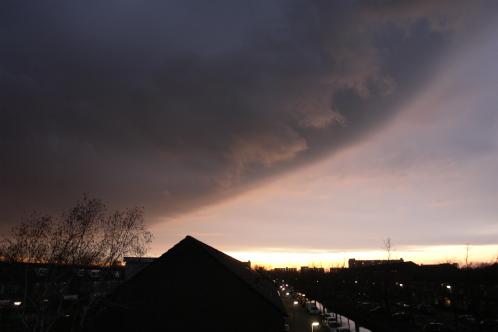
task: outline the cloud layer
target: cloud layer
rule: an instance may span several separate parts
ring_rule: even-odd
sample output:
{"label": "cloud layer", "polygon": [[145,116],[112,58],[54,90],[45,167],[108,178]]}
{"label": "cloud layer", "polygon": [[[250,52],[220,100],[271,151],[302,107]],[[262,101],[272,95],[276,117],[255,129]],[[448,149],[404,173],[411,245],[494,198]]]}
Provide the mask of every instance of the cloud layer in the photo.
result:
{"label": "cloud layer", "polygon": [[482,15],[480,6],[452,2],[407,2],[387,1],[374,5],[359,2],[301,1],[148,1],[124,1],[56,2],[52,5],[14,1],[3,2],[0,6],[0,182],[0,221],[10,223],[31,208],[60,209],[70,204],[85,191],[119,205],[144,204],[151,219],[187,210],[230,196],[259,181],[320,158],[359,138],[387,121],[401,103],[430,78],[432,69],[443,60],[448,48],[460,40],[462,30],[470,30]]}

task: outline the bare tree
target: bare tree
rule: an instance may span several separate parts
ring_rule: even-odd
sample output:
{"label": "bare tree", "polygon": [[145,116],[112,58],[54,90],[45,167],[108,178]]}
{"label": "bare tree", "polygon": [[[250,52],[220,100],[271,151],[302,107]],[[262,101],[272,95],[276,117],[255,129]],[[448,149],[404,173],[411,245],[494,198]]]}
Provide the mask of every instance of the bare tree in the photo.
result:
{"label": "bare tree", "polygon": [[[28,216],[25,221],[18,225],[13,227],[9,236],[0,242],[0,255],[6,262],[25,263],[24,290],[24,307],[31,307],[30,312],[24,312],[22,319],[26,331],[50,331],[59,318],[66,314],[61,305],[65,290],[63,285],[71,281],[61,271],[68,271],[62,267],[75,266],[105,266],[110,267],[116,264],[126,255],[144,256],[148,250],[152,239],[152,234],[145,229],[142,207],[134,207],[121,211],[107,212],[107,208],[101,200],[85,197],[67,212],[56,218],[33,213]],[[32,292],[28,293],[28,270],[32,264],[46,264],[52,267],[51,272],[36,294]],[[45,299],[55,296],[59,298],[59,304],[56,309],[47,313]],[[94,304],[92,299],[86,298],[78,326],[82,326],[90,306]]]}
{"label": "bare tree", "polygon": [[141,256],[145,255],[152,240],[152,234],[145,229],[143,217],[143,208],[136,207],[108,214],[106,207],[100,200],[83,197],[69,212],[56,219],[51,216],[42,216],[33,212],[24,222],[12,228],[10,235],[0,243],[0,253],[6,261],[14,262],[41,263],[64,265],[103,265],[110,266],[117,263],[125,255],[132,255]]}
{"label": "bare tree", "polygon": [[392,248],[390,236],[383,241],[383,247],[386,252],[387,256],[387,261],[389,262],[391,259]]}
{"label": "bare tree", "polygon": [[52,219],[48,216],[42,216],[36,213],[32,213],[27,217],[25,221],[18,225],[14,226],[11,230],[10,237],[3,239],[0,244],[0,254],[4,260],[14,262],[37,263],[43,262],[46,258],[46,253],[48,249],[50,236],[52,228]]}
{"label": "bare tree", "polygon": [[[386,311],[390,314],[391,312],[390,301],[390,297],[389,286],[390,288],[389,268],[385,269],[384,270],[383,276],[383,281],[384,299]],[[383,242],[383,247],[386,252],[387,256],[387,262],[389,263],[391,259],[391,254],[392,248],[391,241],[390,237],[387,237]]]}
{"label": "bare tree", "polygon": [[467,243],[465,247],[465,260],[464,258],[465,264],[465,268],[468,269],[470,268],[470,262],[469,262],[471,246]]}
{"label": "bare tree", "polygon": [[139,208],[132,208],[124,211],[117,211],[105,218],[102,224],[102,236],[99,248],[102,255],[101,259],[104,264],[109,265],[115,265],[124,255],[144,256],[148,249],[148,245],[152,239],[152,234],[144,229],[143,220],[143,210]]}
{"label": "bare tree", "polygon": [[47,261],[56,264],[76,264],[85,265],[101,263],[99,255],[99,236],[102,231],[102,223],[105,216],[106,209],[104,204],[100,200],[94,199],[90,199],[85,196],[81,201],[77,202],[77,204],[54,225],[54,229],[52,234],[50,250],[47,254]]}

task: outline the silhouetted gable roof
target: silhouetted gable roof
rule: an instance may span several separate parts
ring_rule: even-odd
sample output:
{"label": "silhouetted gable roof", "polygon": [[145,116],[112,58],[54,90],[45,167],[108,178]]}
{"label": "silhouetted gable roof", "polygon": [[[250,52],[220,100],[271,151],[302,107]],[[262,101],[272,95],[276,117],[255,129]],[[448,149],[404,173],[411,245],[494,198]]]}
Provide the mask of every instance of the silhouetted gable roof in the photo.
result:
{"label": "silhouetted gable roof", "polygon": [[[96,314],[96,318],[87,330],[97,332],[113,330],[126,332],[145,331],[159,331],[196,330],[200,328],[207,331],[262,332],[279,332],[283,329],[287,314],[273,282],[252,270],[243,263],[189,236],[188,236],[121,285],[106,298],[107,308]],[[241,318],[251,317],[251,319],[241,323]],[[186,329],[185,323],[193,324]]]}
{"label": "silhouetted gable roof", "polygon": [[[286,311],[272,281],[264,277],[241,262],[234,258],[190,236],[186,236],[182,241],[176,245],[197,246],[201,248],[211,256],[226,269],[244,282],[263,298],[265,300],[270,303],[283,314],[287,315]],[[169,253],[165,253],[166,256]]]}

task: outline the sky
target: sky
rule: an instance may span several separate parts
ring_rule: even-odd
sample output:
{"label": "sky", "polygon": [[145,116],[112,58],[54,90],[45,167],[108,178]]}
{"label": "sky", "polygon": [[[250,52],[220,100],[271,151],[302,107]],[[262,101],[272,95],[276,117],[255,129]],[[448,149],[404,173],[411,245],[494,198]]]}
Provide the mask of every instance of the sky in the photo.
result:
{"label": "sky", "polygon": [[383,258],[382,240],[391,237],[395,256],[422,262],[460,261],[464,256],[467,243],[474,261],[494,261],[498,255],[498,102],[498,25],[494,23],[498,8],[494,1],[382,1],[378,2],[289,0],[283,1],[154,1],[54,1],[50,7],[40,2],[4,1],[0,4],[0,228],[2,234],[33,209],[52,214],[66,209],[85,193],[102,199],[114,208],[143,205],[154,240],[151,255],[158,255],[189,234],[242,259],[270,265],[339,265],[349,258]]}

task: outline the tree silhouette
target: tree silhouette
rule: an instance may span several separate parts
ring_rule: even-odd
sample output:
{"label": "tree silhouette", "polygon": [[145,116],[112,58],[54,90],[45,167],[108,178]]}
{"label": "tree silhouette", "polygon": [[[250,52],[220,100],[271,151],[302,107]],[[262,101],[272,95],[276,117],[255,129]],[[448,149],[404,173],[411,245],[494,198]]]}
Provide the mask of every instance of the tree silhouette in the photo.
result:
{"label": "tree silhouette", "polygon": [[[0,242],[0,255],[5,262],[24,264],[24,281],[23,310],[21,318],[24,329],[30,331],[51,331],[60,318],[69,315],[61,305],[66,291],[66,285],[71,282],[75,275],[68,277],[67,272],[69,266],[90,266],[111,267],[115,265],[125,256],[144,256],[148,250],[153,236],[145,227],[142,207],[134,207],[109,213],[104,203],[100,200],[85,195],[72,208],[58,217],[33,212],[21,223],[13,227],[9,235]],[[28,274],[37,263],[50,267],[50,271],[44,281],[38,285],[37,292],[31,292]],[[73,307],[79,307],[77,328],[83,326],[86,314],[96,302],[95,297],[87,296],[87,298],[79,298],[80,303],[75,303]],[[55,299],[55,309],[47,310],[46,302],[48,298]]]}

